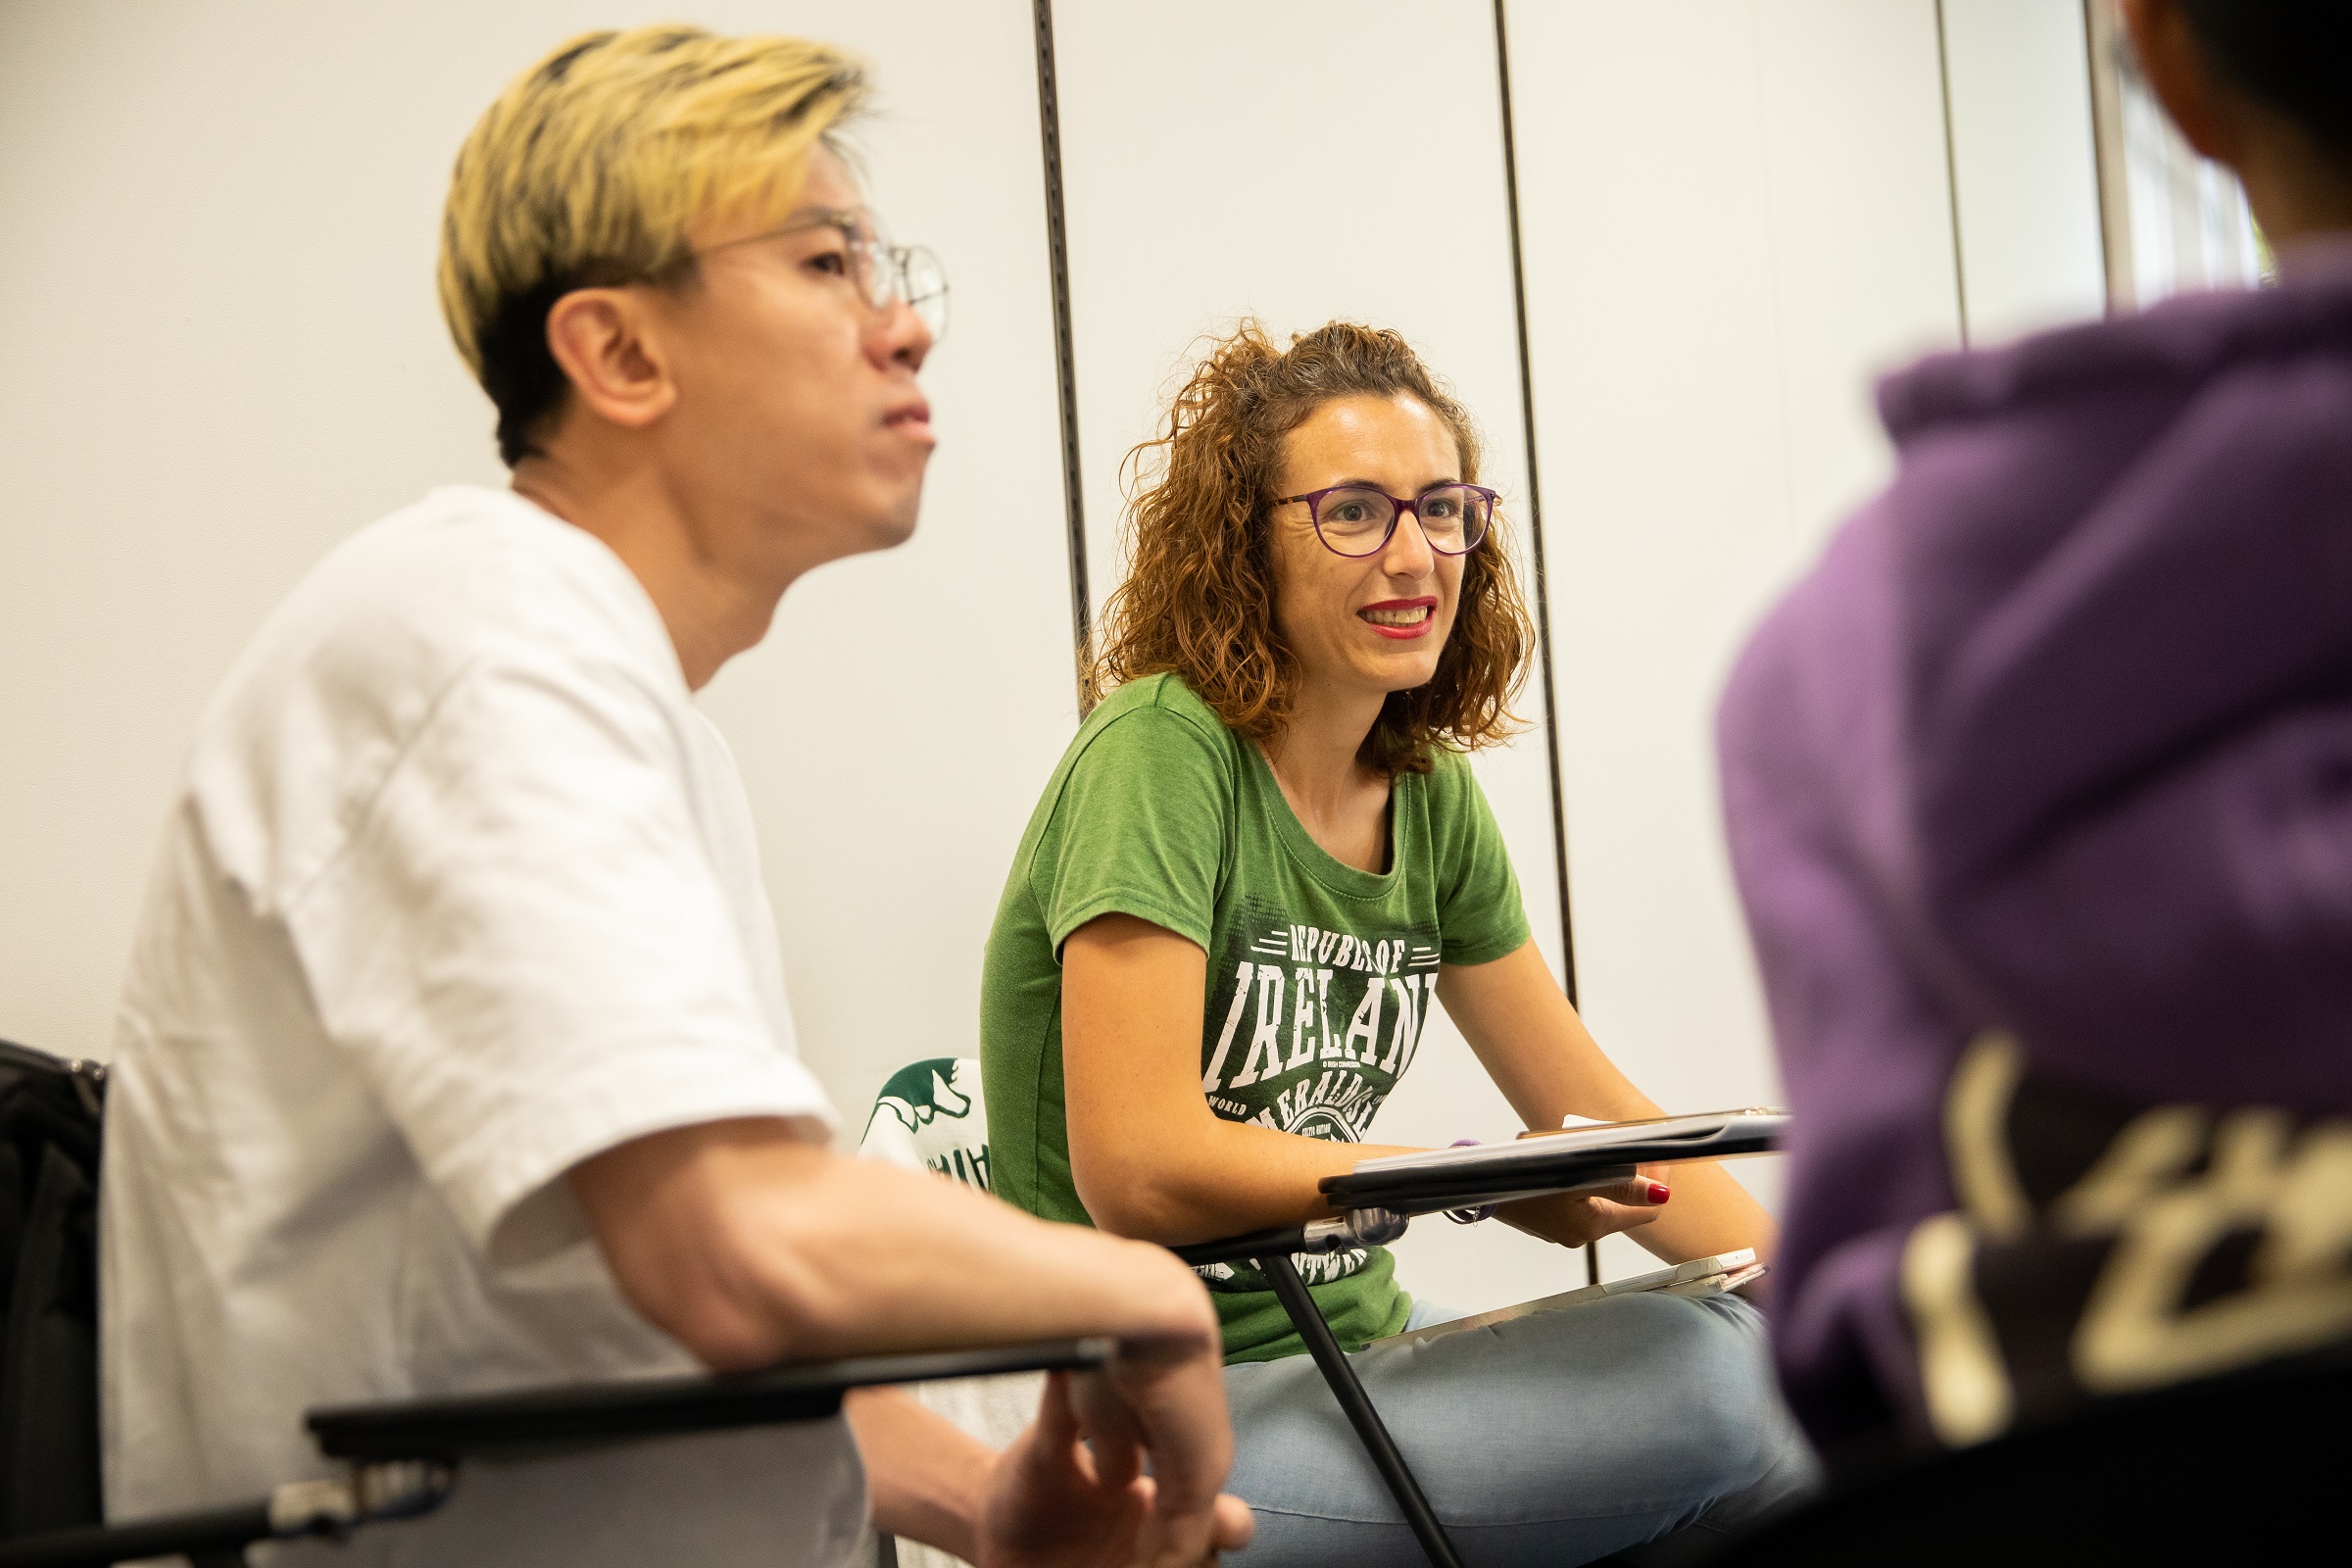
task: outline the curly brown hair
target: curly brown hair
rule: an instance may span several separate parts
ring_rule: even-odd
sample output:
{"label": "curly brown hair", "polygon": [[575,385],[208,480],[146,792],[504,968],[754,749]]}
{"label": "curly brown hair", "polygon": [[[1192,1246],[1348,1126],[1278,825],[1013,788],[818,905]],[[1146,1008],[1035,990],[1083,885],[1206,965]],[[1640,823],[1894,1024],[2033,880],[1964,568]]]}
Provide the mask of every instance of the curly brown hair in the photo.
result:
{"label": "curly brown hair", "polygon": [[[1277,625],[1269,527],[1287,435],[1325,403],[1345,396],[1413,397],[1440,416],[1456,438],[1463,481],[1477,480],[1482,443],[1470,417],[1396,332],[1336,320],[1278,349],[1257,321],[1247,320],[1210,345],[1168,409],[1161,434],[1128,454],[1132,487],[1126,520],[1130,573],[1107,600],[1084,683],[1090,705],[1131,679],[1173,671],[1233,730],[1262,742],[1279,735],[1293,712],[1300,671]],[[1511,546],[1498,512],[1484,543],[1465,559],[1455,624],[1430,682],[1391,694],[1358,756],[1387,773],[1431,771],[1438,745],[1464,752],[1504,741],[1522,726],[1509,705],[1525,681],[1535,634],[1516,581]]]}

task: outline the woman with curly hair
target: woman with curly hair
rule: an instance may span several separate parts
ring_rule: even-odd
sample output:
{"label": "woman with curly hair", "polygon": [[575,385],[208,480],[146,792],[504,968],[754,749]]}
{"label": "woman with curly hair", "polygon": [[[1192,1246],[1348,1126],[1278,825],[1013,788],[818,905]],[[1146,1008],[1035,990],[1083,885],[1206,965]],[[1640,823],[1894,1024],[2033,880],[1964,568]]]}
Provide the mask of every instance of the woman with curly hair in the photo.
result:
{"label": "woman with curly hair", "polygon": [[[1534,641],[1471,420],[1396,333],[1336,321],[1280,349],[1251,323],[1215,345],[1176,398],[1130,511],[1132,572],[1111,600],[1090,676],[1095,705],[1029,821],[995,922],[984,971],[983,1061],[996,1191],[1033,1213],[1172,1246],[1329,1216],[1317,1182],[1390,1150],[1361,1143],[1376,1110],[1410,1064],[1427,1010],[1441,1002],[1529,1128],[1658,1114],[1589,1036],[1532,942],[1507,851],[1464,754],[1505,738]],[[1743,1299],[1634,1295],[1357,1356],[1359,1372],[1438,1511],[1473,1563],[1582,1562],[1696,1523],[1725,1528],[1803,1485],[1811,1465],[1773,1395],[1758,1314]],[[1222,1317],[1239,1451],[1231,1485],[1259,1514],[1247,1562],[1418,1562],[1419,1550],[1265,1281],[1251,1268],[1203,1269]],[[1771,1220],[1719,1168],[1687,1164],[1608,1191],[1506,1205],[1505,1221],[1570,1248],[1624,1229],[1671,1262],[1774,1242]],[[1449,1317],[1400,1290],[1386,1250],[1300,1260],[1315,1300],[1345,1346]]]}

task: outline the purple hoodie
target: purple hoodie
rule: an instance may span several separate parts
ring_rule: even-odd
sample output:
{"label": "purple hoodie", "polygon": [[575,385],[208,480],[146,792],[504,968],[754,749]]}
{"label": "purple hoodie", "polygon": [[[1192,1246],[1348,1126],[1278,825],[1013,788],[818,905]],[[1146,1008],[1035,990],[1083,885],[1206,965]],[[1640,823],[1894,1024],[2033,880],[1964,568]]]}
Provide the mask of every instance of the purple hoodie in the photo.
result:
{"label": "purple hoodie", "polygon": [[[1816,1440],[1833,1445],[1895,1428],[1939,1436],[1912,1284],[1924,1220],[1957,1211],[1992,1321],[1956,1319],[1995,1362],[1995,1394],[2032,1406],[2033,1359],[1995,1296],[2091,1301],[2103,1252],[2052,1220],[2054,1198],[2101,1152],[2088,1145],[2063,1176],[2037,1177],[2026,1099],[1987,1102],[2016,1148],[1988,1181],[2023,1191],[2011,1222],[1989,1222],[1947,1157],[1955,1065],[1983,1030],[2007,1031],[2027,1081],[2117,1110],[2096,1141],[2158,1102],[2282,1107],[2286,1126],[2352,1109],[2352,237],[2298,251],[2278,289],[2176,298],[2145,313],[1984,352],[1936,356],[1882,382],[1878,405],[1900,457],[1892,486],[1852,519],[1755,635],[1733,675],[1718,717],[1728,832],[1793,1111],[1787,1229],[1774,1294],[1777,1349],[1789,1398]],[[2062,1366],[2083,1332],[2071,1318],[2039,1333],[2070,1396],[2165,1379]],[[2040,1236],[2038,1260],[2001,1285],[1996,1245]],[[2322,1187],[2328,1201],[2352,1206],[2349,1175]],[[2223,1286],[2197,1285],[2167,1329]],[[2202,1173],[2214,1145],[2174,1170]]]}

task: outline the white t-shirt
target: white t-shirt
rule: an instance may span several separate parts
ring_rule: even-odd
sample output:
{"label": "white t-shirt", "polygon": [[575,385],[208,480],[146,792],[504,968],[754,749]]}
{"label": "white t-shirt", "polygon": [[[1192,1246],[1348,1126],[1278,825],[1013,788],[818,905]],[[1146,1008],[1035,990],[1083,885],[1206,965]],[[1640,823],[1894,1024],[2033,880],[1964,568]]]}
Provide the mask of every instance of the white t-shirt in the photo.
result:
{"label": "white t-shirt", "polygon": [[[730,753],[691,700],[662,619],[633,574],[598,540],[506,492],[453,487],[362,531],[323,562],[269,619],[202,719],[141,920],[117,1032],[102,1179],[102,1387],[108,1505],[113,1518],[244,1499],[285,1481],[330,1473],[301,1424],[312,1405],[694,1370],[691,1357],[623,1303],[562,1176],[579,1160],[648,1132],[736,1115],[795,1116],[809,1138],[829,1138],[835,1115],[796,1050],[750,815]],[[431,1520],[366,1531],[337,1562],[823,1564],[841,1560],[863,1528],[863,1470],[840,1421],[654,1443],[599,1455],[467,1468],[456,1498]]]}

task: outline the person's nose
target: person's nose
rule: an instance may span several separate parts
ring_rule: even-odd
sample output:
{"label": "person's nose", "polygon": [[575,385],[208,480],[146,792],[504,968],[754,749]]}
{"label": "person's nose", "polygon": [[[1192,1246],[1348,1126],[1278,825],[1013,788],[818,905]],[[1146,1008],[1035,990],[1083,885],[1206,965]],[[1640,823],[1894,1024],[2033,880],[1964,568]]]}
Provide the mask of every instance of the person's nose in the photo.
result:
{"label": "person's nose", "polygon": [[934,344],[933,334],[911,304],[900,298],[873,313],[865,337],[867,351],[877,368],[887,370],[900,365],[918,373]]}
{"label": "person's nose", "polygon": [[1410,580],[1426,577],[1434,570],[1436,556],[1415,513],[1400,510],[1396,519],[1396,524],[1382,558],[1383,570],[1392,577]]}

